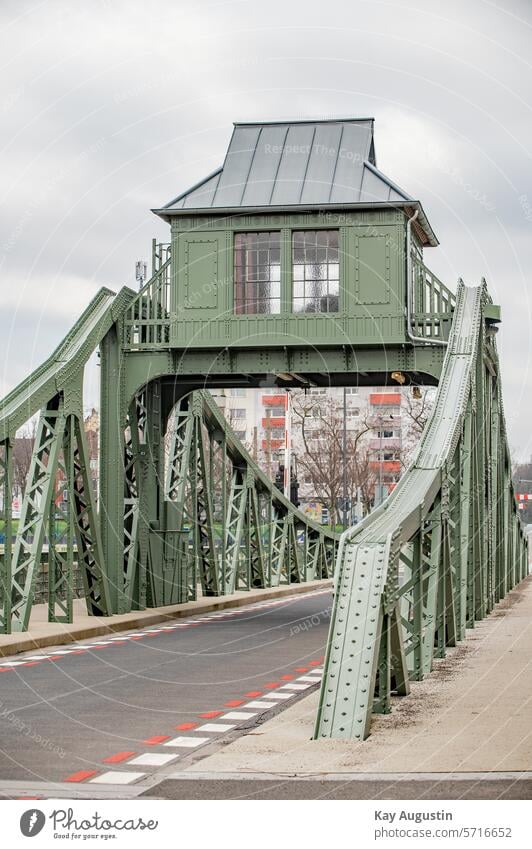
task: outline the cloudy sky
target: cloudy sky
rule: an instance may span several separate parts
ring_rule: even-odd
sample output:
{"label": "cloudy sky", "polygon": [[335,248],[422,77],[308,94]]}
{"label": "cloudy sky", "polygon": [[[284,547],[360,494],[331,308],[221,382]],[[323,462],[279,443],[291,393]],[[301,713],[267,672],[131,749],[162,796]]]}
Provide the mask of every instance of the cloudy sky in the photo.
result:
{"label": "cloudy sky", "polygon": [[[513,451],[520,458],[532,454],[532,362],[530,278],[532,263],[532,0],[468,0],[269,0],[188,1],[95,0],[84,4],[63,0],[3,0],[0,6],[1,124],[0,322],[4,353],[0,370],[0,394],[4,394],[49,353],[100,286],[134,285],[134,260],[149,257],[151,237],[167,240],[168,228],[150,213],[220,164],[235,120],[375,116],[377,166],[423,204],[442,245],[425,253],[426,263],[453,289],[459,275],[472,284],[485,275],[495,301],[504,307],[499,343],[503,366],[506,412]],[[95,395],[90,378],[86,396]]]}

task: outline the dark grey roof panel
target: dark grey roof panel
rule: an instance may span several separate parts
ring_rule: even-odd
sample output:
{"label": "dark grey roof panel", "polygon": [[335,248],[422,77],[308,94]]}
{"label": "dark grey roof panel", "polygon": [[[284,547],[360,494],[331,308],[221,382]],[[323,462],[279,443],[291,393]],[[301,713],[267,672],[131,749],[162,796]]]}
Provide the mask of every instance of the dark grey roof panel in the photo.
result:
{"label": "dark grey roof panel", "polygon": [[211,205],[217,207],[237,206],[241,205],[242,198],[261,129],[260,127],[244,127],[235,129],[229,146],[217,189]]}
{"label": "dark grey roof panel", "polygon": [[311,124],[294,124],[289,127],[277,176],[273,189],[271,200],[271,205],[292,205],[300,203],[301,192],[307,169],[310,153],[312,147],[316,126]]}
{"label": "dark grey roof panel", "polygon": [[384,202],[389,200],[390,188],[389,184],[381,179],[379,176],[364,166],[362,184],[360,194],[360,200],[371,203],[378,202]]}
{"label": "dark grey roof panel", "polygon": [[343,126],[339,124],[321,124],[316,127],[304,183],[300,197],[301,203],[316,204],[323,204],[328,202],[340,148]]}
{"label": "dark grey roof panel", "polygon": [[[172,214],[183,214],[185,210],[225,210],[304,207],[368,205],[386,203],[417,204],[412,198],[376,168],[373,133],[373,119],[337,119],[317,121],[272,122],[235,125],[223,166],[156,212],[168,220]],[[419,219],[432,245],[437,241],[422,210]]]}
{"label": "dark grey roof panel", "polygon": [[360,195],[360,202],[374,202],[398,200],[412,200],[412,198],[398,186],[369,162],[364,163],[363,177]]}
{"label": "dark grey roof panel", "polygon": [[195,208],[211,206],[214,198],[215,193],[219,183],[221,172],[221,168],[220,170],[182,198],[181,205],[184,208]]}
{"label": "dark grey roof panel", "polygon": [[288,129],[288,125],[272,125],[263,127],[258,140],[255,153],[242,199],[242,206],[269,206],[273,188],[277,175]]}
{"label": "dark grey roof panel", "polygon": [[364,162],[369,159],[372,139],[372,124],[352,123],[344,127],[335,176],[331,190],[329,202],[334,203],[340,203],[350,198],[358,198],[362,182]]}

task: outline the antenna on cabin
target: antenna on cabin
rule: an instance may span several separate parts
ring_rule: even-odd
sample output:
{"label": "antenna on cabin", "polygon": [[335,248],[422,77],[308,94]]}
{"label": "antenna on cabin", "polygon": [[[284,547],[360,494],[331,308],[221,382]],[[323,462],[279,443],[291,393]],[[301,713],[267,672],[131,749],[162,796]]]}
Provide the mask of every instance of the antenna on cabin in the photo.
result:
{"label": "antenna on cabin", "polygon": [[140,260],[135,263],[135,275],[139,290],[141,289],[146,281],[147,277],[147,264],[144,260]]}

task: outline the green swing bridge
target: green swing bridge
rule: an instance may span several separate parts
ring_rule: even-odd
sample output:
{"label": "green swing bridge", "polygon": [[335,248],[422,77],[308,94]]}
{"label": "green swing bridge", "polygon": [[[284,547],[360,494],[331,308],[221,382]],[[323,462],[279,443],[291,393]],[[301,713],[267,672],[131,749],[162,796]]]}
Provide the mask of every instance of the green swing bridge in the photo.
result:
{"label": "green swing bridge", "polygon": [[[236,124],[222,167],[154,213],[170,225],[170,242],[152,245],[152,276],[140,291],[101,289],[52,355],[0,403],[0,520],[4,538],[0,564],[0,633],[28,630],[38,575],[46,548],[49,621],[72,622],[74,566],[81,574],[88,613],[103,617],[214,596],[335,576],[335,591],[315,737],[365,739],[374,712],[389,712],[392,694],[408,696],[410,682],[427,676],[433,664],[528,573],[527,545],[515,505],[496,342],[500,314],[484,281],[452,291],[426,267],[423,251],[438,244],[422,205],[377,169],[373,119]],[[208,391],[220,387],[310,387],[390,384],[398,372],[407,385],[438,386],[434,406],[410,466],[390,496],[359,524],[339,535],[313,522],[278,490],[242,445]],[[82,410],[84,368],[97,348],[101,364],[100,475],[97,506],[91,485]],[[38,413],[38,424],[18,524],[12,517],[13,448],[16,432]],[[53,487],[60,474],[67,496],[61,507],[67,544],[56,545],[53,528],[58,516]]]}

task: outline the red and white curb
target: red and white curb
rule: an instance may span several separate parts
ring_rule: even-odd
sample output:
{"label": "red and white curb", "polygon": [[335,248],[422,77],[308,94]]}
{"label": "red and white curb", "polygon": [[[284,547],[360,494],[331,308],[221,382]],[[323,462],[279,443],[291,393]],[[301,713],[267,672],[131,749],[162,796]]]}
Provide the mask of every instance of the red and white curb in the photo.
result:
{"label": "red and white curb", "polygon": [[313,591],[280,599],[272,600],[205,614],[198,618],[186,620],[133,632],[125,632],[121,634],[114,633],[105,639],[93,641],[87,643],[77,642],[67,649],[55,650],[42,654],[25,656],[17,660],[0,661],[0,673],[4,673],[24,667],[34,667],[45,661],[56,661],[71,655],[77,655],[94,650],[101,650],[118,645],[182,629],[204,625],[215,620],[229,619],[243,613],[256,612],[291,603],[306,598],[331,593],[330,589]]}
{"label": "red and white curb", "polygon": [[[144,779],[158,769],[169,766],[183,756],[218,739],[229,732],[239,728],[244,723],[278,707],[295,698],[310,687],[320,683],[323,673],[323,657],[309,661],[303,666],[296,667],[294,671],[300,675],[283,674],[278,681],[270,681],[263,685],[263,689],[250,691],[241,698],[227,701],[224,706],[227,710],[206,711],[197,715],[201,721],[183,722],[173,728],[181,733],[177,737],[170,734],[155,735],[144,740],[136,751],[118,752],[103,759],[102,763],[116,768],[101,772],[96,769],[82,770],[65,778],[64,782],[110,785],[132,784]],[[145,751],[140,751],[144,746],[149,748]],[[143,767],[142,771],[138,771],[138,767]],[[152,773],[146,770],[151,767]]]}

